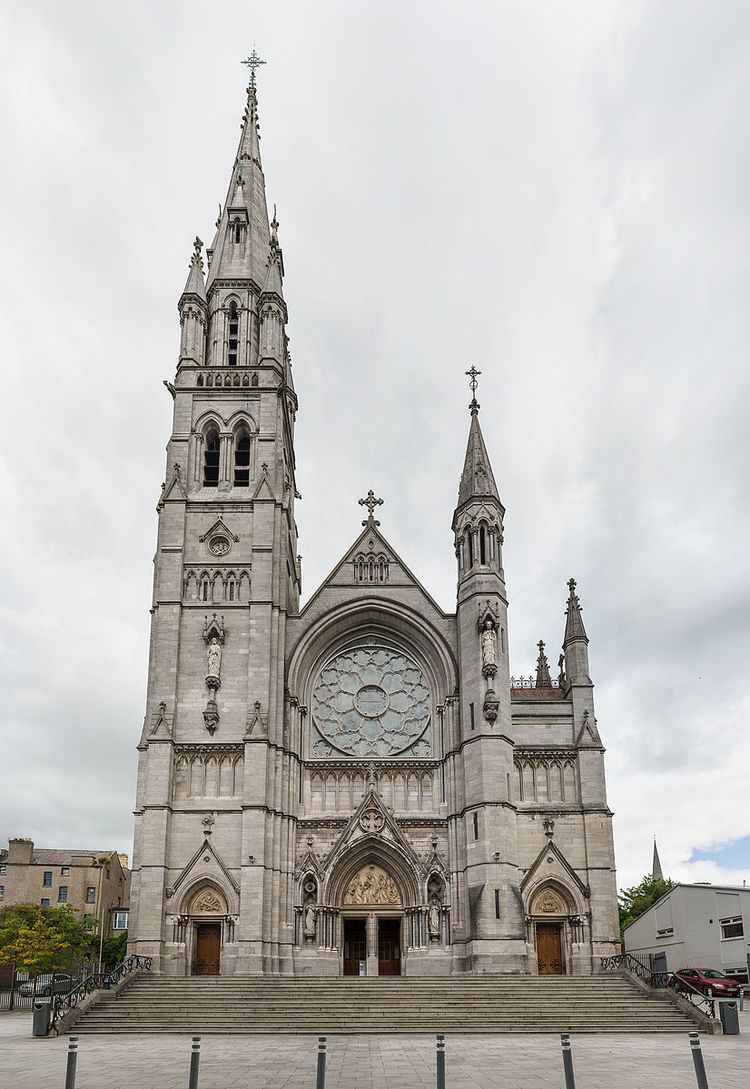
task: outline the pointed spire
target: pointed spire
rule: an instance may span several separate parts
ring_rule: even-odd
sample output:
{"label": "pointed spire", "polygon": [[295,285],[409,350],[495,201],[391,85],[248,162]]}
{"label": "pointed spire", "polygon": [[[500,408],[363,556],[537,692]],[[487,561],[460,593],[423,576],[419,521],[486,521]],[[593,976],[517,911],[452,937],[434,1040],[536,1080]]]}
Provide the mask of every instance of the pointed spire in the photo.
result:
{"label": "pointed spire", "polygon": [[480,426],[477,408],[471,407],[471,420],[464,466],[459,488],[458,507],[475,497],[491,497],[500,502],[500,498]]}
{"label": "pointed spire", "polygon": [[567,603],[565,632],[563,646],[575,640],[582,639],[588,644],[588,640],[582,618],[579,599],[575,592],[577,584],[572,577],[568,582],[569,594]]}
{"label": "pointed spire", "polygon": [[192,256],[187,279],[180,301],[186,296],[193,295],[197,297],[204,303],[206,302],[206,292],[203,271],[202,250],[203,244],[200,238],[196,236],[194,243],[194,251]]}
{"label": "pointed spire", "polygon": [[663,880],[663,873],[658,851],[656,837],[654,839],[652,869],[652,873],[651,875],[654,880]]}
{"label": "pointed spire", "polygon": [[257,95],[254,77],[247,89],[247,101],[242,120],[240,141],[230,177],[225,205],[220,211],[216,237],[211,247],[208,280],[208,288],[216,278],[252,278],[261,289],[265,281],[270,238],[264,179],[261,162]]}
{"label": "pointed spire", "polygon": [[541,639],[538,643],[538,656],[536,670],[536,680],[535,684],[536,688],[552,688],[552,683],[548,661],[545,652],[545,644]]}

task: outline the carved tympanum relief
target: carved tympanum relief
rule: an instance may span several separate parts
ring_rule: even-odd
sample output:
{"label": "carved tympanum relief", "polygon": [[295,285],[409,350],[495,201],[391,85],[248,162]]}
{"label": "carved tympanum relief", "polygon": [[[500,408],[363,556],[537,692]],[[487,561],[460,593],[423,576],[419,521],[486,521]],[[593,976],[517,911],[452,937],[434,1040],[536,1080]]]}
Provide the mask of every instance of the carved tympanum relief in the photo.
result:
{"label": "carved tympanum relief", "polygon": [[534,900],[532,907],[532,914],[537,915],[560,915],[567,914],[567,909],[562,899],[556,892],[551,889],[546,889],[538,893]]}
{"label": "carved tympanum relief", "polygon": [[401,895],[398,888],[392,878],[381,868],[373,863],[362,868],[348,885],[343,901],[344,905],[401,905]]}
{"label": "carved tympanum relief", "polygon": [[313,743],[313,754],[318,757],[345,754],[357,757],[388,756],[407,752],[413,756],[429,756],[430,692],[422,671],[415,662],[399,651],[377,645],[374,641],[339,654],[321,670],[313,692],[312,710],[317,738]]}
{"label": "carved tympanum relief", "polygon": [[227,914],[227,909],[226,904],[222,897],[212,889],[208,888],[204,888],[195,896],[190,905],[189,914],[193,915],[198,914]]}

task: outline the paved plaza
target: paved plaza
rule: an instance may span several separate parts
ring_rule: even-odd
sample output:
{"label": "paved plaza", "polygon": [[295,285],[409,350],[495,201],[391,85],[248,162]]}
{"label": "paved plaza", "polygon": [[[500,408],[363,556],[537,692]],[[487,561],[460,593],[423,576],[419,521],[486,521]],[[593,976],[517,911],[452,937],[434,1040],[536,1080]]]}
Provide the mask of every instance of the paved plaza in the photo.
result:
{"label": "paved plaza", "polygon": [[[577,1089],[691,1089],[696,1086],[687,1034],[649,1035],[580,1035],[572,1038]],[[559,1037],[550,1035],[508,1035],[504,1036],[454,1036],[447,1039],[447,1089],[534,1089],[538,1087],[564,1087]],[[204,1036],[199,1089],[300,1089],[315,1086],[316,1038],[307,1036],[209,1036]],[[81,1036],[76,1089],[187,1089],[190,1048],[189,1036]],[[332,1036],[329,1041],[326,1089],[425,1089],[435,1085],[435,1038],[422,1037]],[[67,1038],[33,1039],[29,1014],[0,1014],[0,1088],[5,1089],[64,1089]],[[701,1036],[710,1089],[746,1089],[750,1084],[750,1013],[742,1014],[742,1036]]]}

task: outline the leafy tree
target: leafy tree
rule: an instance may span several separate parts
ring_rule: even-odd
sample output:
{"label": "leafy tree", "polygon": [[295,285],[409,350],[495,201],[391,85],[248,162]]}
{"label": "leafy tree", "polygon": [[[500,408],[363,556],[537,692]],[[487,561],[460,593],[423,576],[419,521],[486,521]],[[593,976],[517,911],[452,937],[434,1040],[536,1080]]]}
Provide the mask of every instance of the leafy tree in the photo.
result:
{"label": "leafy tree", "polygon": [[81,922],[70,904],[51,909],[33,904],[9,905],[0,912],[0,964],[7,965],[15,963],[19,970],[35,973],[48,972],[68,967],[79,957],[90,950],[92,939],[90,918]]}
{"label": "leafy tree", "polygon": [[618,896],[618,902],[621,931],[655,903],[659,899],[673,888],[675,883],[671,879],[655,878],[647,874],[638,885],[621,891]]}
{"label": "leafy tree", "polygon": [[112,936],[104,939],[102,945],[102,961],[103,965],[106,970],[111,970],[124,960],[127,954],[127,931],[125,930],[116,936]]}

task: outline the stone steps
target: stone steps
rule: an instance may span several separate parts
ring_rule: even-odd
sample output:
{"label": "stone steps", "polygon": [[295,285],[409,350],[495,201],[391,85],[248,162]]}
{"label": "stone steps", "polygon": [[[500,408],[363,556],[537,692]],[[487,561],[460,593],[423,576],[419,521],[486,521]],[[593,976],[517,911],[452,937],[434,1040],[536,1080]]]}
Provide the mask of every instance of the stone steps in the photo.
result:
{"label": "stone steps", "polygon": [[648,998],[623,977],[559,977],[487,976],[456,979],[399,978],[357,979],[194,978],[174,980],[143,975],[119,995],[107,994],[74,1025],[77,1033],[229,1033],[383,1034],[424,1033],[642,1032],[687,1031],[693,1024],[668,1001]]}

